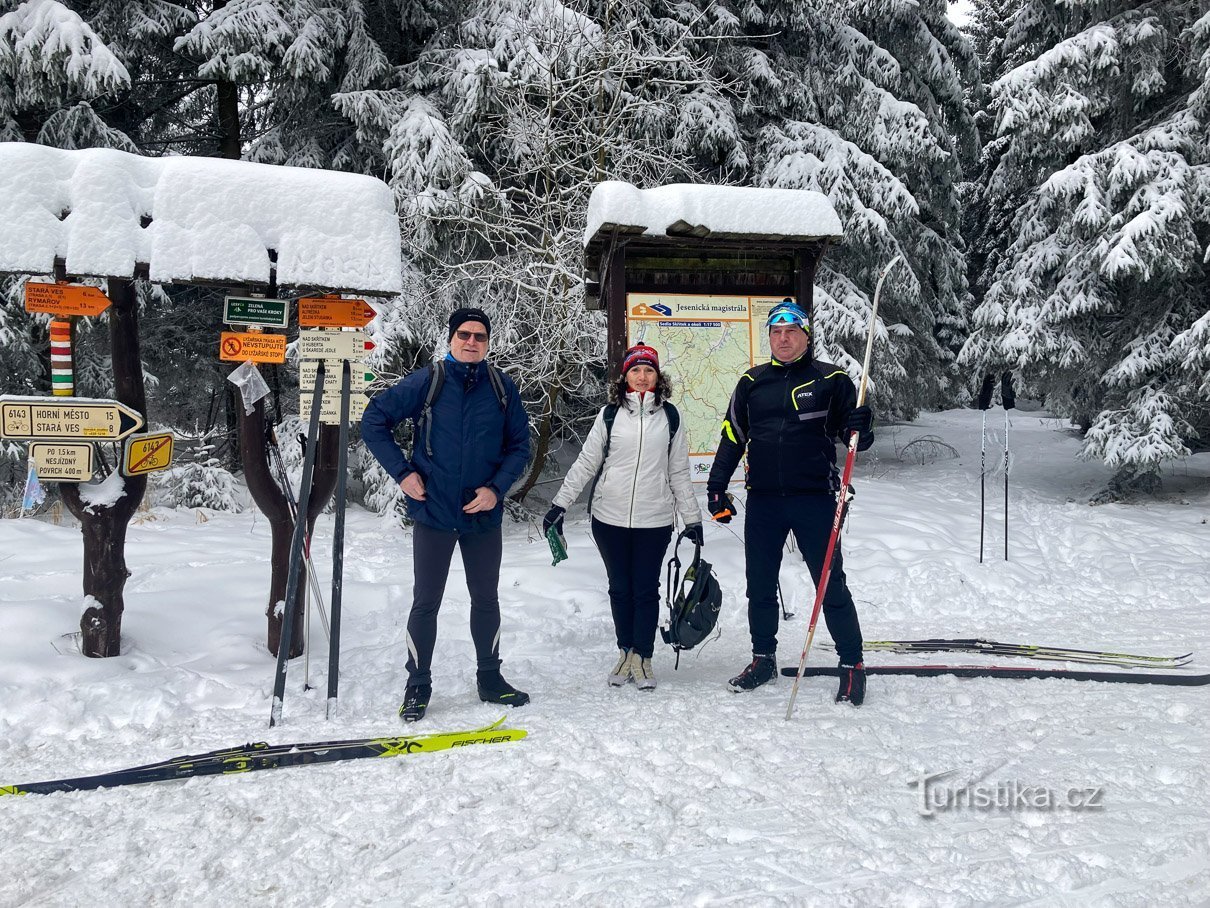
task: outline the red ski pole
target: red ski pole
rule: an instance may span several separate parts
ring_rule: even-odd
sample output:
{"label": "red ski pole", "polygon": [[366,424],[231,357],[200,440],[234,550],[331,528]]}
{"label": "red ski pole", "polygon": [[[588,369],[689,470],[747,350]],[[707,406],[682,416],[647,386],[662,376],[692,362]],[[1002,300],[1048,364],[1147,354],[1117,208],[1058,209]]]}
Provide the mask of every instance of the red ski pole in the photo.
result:
{"label": "red ski pole", "polygon": [[[850,495],[850,483],[857,451],[858,435],[855,431],[849,438],[846,460],[841,479],[841,486],[828,544],[816,589],[814,604],[806,637],[786,713],[787,721],[791,718],[798,690],[815,632],[829,578],[840,531],[843,524]],[[856,406],[862,406],[865,398],[880,296],[884,281],[894,266],[904,259],[899,253],[885,267],[877,283],[873,301],[866,347]]]}

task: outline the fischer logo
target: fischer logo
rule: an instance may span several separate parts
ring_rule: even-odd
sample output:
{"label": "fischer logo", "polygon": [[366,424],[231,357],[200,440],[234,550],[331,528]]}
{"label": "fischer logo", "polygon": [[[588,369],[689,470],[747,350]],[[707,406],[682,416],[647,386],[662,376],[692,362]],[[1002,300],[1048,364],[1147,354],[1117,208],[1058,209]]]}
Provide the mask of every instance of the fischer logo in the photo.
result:
{"label": "fischer logo", "polygon": [[488,744],[506,742],[512,740],[511,736],[507,734],[501,735],[487,736],[465,739],[453,742],[450,747],[456,747],[479,744]]}

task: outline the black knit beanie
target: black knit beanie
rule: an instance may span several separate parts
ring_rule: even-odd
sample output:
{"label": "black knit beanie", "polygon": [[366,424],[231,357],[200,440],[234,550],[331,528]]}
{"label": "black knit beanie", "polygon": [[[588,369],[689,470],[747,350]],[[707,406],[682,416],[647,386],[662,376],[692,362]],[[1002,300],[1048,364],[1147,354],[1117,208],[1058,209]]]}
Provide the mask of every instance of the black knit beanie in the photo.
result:
{"label": "black knit beanie", "polygon": [[452,313],[449,318],[449,334],[447,340],[452,338],[456,330],[465,322],[474,321],[482,323],[490,339],[492,329],[490,320],[486,313],[477,308],[459,308]]}

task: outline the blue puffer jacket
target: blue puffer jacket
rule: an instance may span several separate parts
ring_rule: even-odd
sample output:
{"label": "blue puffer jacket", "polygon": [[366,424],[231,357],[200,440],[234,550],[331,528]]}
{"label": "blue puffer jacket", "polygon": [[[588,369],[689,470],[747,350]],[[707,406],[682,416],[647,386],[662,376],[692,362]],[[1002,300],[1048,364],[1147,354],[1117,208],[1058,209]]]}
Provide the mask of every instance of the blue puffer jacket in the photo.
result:
{"label": "blue puffer jacket", "polygon": [[[520,475],[529,457],[528,419],[514,381],[502,374],[508,407],[502,411],[484,363],[468,365],[446,357],[444,384],[432,407],[431,444],[433,455],[430,459],[418,437],[409,461],[391,435],[396,425],[406,419],[419,420],[432,373],[427,366],[408,375],[390,389],[377,395],[367,406],[361,424],[363,440],[387,473],[397,482],[416,471],[425,482],[426,500],[407,499],[408,513],[414,520],[436,529],[472,533],[501,526],[504,495]],[[493,511],[470,516],[463,512],[464,496],[481,486],[491,487],[500,499]]]}

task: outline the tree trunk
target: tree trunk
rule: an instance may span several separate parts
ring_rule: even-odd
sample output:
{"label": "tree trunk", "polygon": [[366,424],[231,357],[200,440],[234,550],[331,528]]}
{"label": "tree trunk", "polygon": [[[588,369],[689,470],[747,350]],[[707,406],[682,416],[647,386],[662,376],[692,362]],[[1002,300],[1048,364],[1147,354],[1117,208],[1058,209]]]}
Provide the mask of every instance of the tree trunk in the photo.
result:
{"label": "tree trunk", "polygon": [[[60,483],[61,496],[69,510],[81,523],[84,548],[83,593],[94,598],[81,616],[82,652],[89,657],[115,656],[120,653],[121,622],[124,609],[123,586],[130,574],[123,557],[127,526],[144,495],[148,478],[144,475],[124,478],[124,493],[113,505],[89,507],[81,499],[79,485],[72,483]],[[117,400],[141,414],[146,414],[146,398],[139,349],[136,293],[133,280],[109,280],[108,295],[112,303],[109,313],[112,364]]]}
{"label": "tree trunk", "polygon": [[537,440],[534,459],[531,465],[530,472],[519,491],[512,498],[518,502],[522,502],[537,482],[543,471],[549,452],[555,411],[558,399],[562,390],[562,384],[556,376],[547,388],[547,396],[542,419],[537,432]]}
{"label": "tree trunk", "polygon": [[[284,614],[276,606],[285,600],[288,577],[290,544],[294,533],[294,523],[287,498],[273,477],[268,458],[265,425],[264,398],[248,414],[240,407],[240,450],[246,484],[255,503],[268,520],[271,531],[271,571],[268,603],[266,608],[268,649],[275,657],[280,646]],[[338,427],[324,425],[320,428],[319,445],[308,507],[307,539],[311,537],[316,519],[328,502],[335,488],[337,475],[335,467],[339,441]],[[303,615],[307,584],[298,583],[298,591],[291,606],[295,611],[289,654],[291,658],[302,654],[304,646],[304,626]]]}

